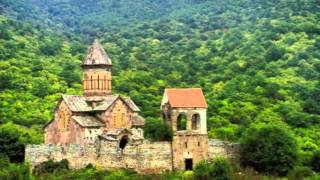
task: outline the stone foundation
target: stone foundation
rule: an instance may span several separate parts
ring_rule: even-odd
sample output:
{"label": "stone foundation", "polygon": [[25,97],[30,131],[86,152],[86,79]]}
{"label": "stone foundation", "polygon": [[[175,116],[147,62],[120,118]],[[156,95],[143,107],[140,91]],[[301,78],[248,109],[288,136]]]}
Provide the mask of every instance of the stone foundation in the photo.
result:
{"label": "stone foundation", "polygon": [[[75,169],[83,168],[91,163],[94,166],[104,169],[122,169],[122,168],[135,170],[140,173],[160,173],[164,171],[169,171],[173,170],[173,166],[172,147],[171,142],[150,142],[146,140],[133,144],[128,143],[124,149],[119,148],[117,142],[104,141],[99,145],[88,145],[84,146],[76,145],[61,146],[45,145],[46,144],[38,145],[27,145],[25,152],[25,161],[30,163],[32,167],[50,159],[57,161],[64,159],[68,159],[70,168]],[[220,156],[228,158],[234,158],[238,157],[238,151],[239,147],[238,144],[227,143],[219,140],[209,140],[208,147],[208,159],[213,159],[216,157]]]}

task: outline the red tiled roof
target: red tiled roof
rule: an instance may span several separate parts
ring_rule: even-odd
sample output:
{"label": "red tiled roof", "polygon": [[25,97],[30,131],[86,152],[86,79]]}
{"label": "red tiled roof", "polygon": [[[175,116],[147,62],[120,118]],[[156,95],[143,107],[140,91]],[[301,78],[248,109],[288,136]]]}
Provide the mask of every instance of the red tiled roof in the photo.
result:
{"label": "red tiled roof", "polygon": [[172,88],[168,89],[165,89],[165,93],[167,94],[168,100],[172,108],[173,107],[180,107],[195,108],[193,107],[200,108],[207,108],[207,104],[201,88]]}

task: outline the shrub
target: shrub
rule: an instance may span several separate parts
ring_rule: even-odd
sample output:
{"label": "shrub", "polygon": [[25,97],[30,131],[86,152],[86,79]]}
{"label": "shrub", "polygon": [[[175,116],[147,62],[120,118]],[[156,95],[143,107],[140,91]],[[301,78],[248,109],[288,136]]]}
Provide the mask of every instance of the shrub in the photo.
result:
{"label": "shrub", "polygon": [[33,170],[33,174],[38,175],[45,174],[43,173],[48,173],[59,172],[65,170],[69,170],[69,164],[68,160],[64,159],[59,162],[55,162],[52,160],[48,160],[50,161],[43,162],[36,166],[35,167]]}
{"label": "shrub", "polygon": [[217,180],[226,180],[231,179],[232,169],[231,165],[223,158],[218,158],[213,161],[211,169],[209,175],[210,173],[210,177],[214,177]]}
{"label": "shrub", "polygon": [[210,164],[206,161],[202,161],[200,162],[195,166],[194,171],[196,179],[203,180],[209,179],[210,177],[209,173],[210,169]]}
{"label": "shrub", "polygon": [[258,171],[268,173],[281,175],[285,175],[290,169],[292,169],[297,159],[297,144],[296,140],[289,130],[279,125],[269,125],[262,124],[250,127],[243,136],[240,141],[241,145],[240,149],[241,153],[241,160],[243,165],[252,167]]}
{"label": "shrub", "polygon": [[319,172],[320,172],[320,150],[316,151],[315,151],[312,157],[311,162],[311,166],[314,171]]}
{"label": "shrub", "polygon": [[204,161],[200,162],[194,169],[195,178],[201,180],[208,180],[213,178],[217,180],[227,180],[231,179],[232,175],[232,168],[229,162],[228,162],[223,158],[216,158],[213,162],[209,163],[210,162]]}
{"label": "shrub", "polygon": [[19,164],[11,163],[7,166],[2,168],[0,168],[0,179],[3,180],[15,180],[15,179],[19,180],[30,179],[30,168],[28,165],[24,164]]}
{"label": "shrub", "polygon": [[297,167],[293,169],[294,170],[289,171],[288,175],[288,179],[291,180],[302,180],[313,175],[313,171],[310,168],[306,167]]}

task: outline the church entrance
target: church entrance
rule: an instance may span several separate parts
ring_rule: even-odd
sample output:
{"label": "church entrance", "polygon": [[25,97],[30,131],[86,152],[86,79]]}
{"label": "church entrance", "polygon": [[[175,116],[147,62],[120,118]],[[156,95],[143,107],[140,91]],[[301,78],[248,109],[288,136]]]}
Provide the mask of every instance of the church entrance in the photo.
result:
{"label": "church entrance", "polygon": [[193,159],[185,159],[185,170],[192,170],[193,168]]}
{"label": "church entrance", "polygon": [[122,151],[124,149],[128,142],[128,138],[129,137],[125,136],[123,137],[122,137],[119,144],[119,147]]}

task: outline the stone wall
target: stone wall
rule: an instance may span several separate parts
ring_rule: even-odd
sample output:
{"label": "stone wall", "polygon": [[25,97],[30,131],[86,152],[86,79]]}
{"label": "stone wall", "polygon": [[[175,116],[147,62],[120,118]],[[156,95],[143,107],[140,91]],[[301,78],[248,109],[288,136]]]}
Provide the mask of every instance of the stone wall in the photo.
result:
{"label": "stone wall", "polygon": [[209,139],[208,144],[209,146],[208,151],[209,159],[214,159],[217,157],[223,157],[228,158],[233,160],[237,160],[238,159],[240,154],[239,151],[240,145],[237,143],[232,143],[224,141],[217,139]]}
{"label": "stone wall", "polygon": [[[47,161],[50,159],[57,161],[64,159],[69,160],[70,168],[77,169],[82,168],[91,163],[93,165],[105,169],[114,169],[125,168],[134,170],[141,173],[159,173],[165,171],[171,171],[173,167],[172,147],[170,142],[150,142],[144,139],[144,141],[133,143],[129,143],[122,151],[118,146],[118,141],[109,142],[111,141],[105,141],[100,144],[84,146],[77,145],[59,146],[41,144],[43,145],[27,145],[25,152],[25,160],[30,163],[33,167],[42,162]],[[208,149],[209,159],[213,159],[219,156],[226,157],[233,159],[238,157],[239,144],[237,144],[224,142],[220,140],[214,140],[210,139],[208,144],[209,148]]]}
{"label": "stone wall", "polygon": [[75,145],[61,146],[43,145],[27,145],[25,152],[25,160],[30,163],[33,167],[39,163],[50,160],[59,161],[66,158],[69,162],[70,168],[77,169],[82,168],[91,163],[94,166],[105,169],[118,169],[125,168],[134,170],[138,172],[154,173],[172,170],[171,142],[155,142],[143,141],[143,143],[133,144],[128,144],[123,150],[118,147],[118,143],[116,141],[112,142],[106,141],[101,143],[100,147],[96,145],[89,145],[85,146]]}

